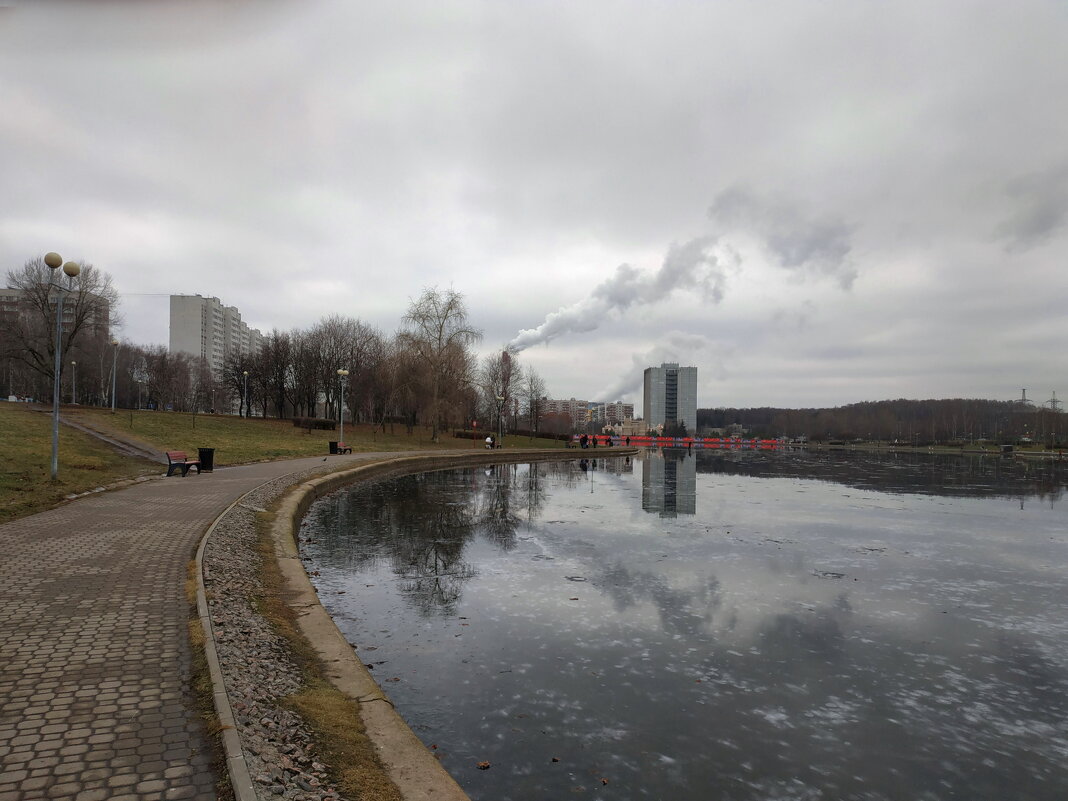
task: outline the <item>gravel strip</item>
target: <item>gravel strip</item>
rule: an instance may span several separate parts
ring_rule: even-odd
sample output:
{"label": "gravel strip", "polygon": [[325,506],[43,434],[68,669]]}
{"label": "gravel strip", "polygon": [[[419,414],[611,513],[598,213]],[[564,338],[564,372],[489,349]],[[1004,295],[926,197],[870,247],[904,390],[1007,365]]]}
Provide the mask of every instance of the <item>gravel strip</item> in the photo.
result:
{"label": "gravel strip", "polygon": [[255,525],[256,512],[265,509],[291,486],[331,470],[316,469],[279,478],[252,491],[217,524],[203,553],[204,580],[217,650],[241,743],[258,799],[262,801],[276,801],[281,798],[299,801],[337,801],[344,797],[330,784],[325,765],[317,759],[311,734],[298,715],[279,706],[278,699],[298,692],[302,683],[285,642],[248,602],[260,591],[258,537]]}

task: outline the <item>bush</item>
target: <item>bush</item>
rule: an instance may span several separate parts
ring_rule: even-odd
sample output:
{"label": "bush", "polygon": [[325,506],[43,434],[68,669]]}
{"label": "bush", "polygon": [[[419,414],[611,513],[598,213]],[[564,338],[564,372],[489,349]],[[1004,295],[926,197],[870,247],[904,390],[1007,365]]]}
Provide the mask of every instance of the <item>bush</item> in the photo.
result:
{"label": "bush", "polygon": [[293,423],[294,427],[303,428],[309,430],[334,430],[337,426],[336,421],[330,419],[302,417],[293,418]]}

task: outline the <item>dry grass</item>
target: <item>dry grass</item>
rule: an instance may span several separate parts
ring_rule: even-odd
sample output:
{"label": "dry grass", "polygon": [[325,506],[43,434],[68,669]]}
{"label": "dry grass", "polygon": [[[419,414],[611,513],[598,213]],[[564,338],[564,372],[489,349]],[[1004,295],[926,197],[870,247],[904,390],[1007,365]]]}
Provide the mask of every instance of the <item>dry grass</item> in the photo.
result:
{"label": "dry grass", "polygon": [[212,764],[214,773],[218,778],[215,787],[218,801],[233,801],[234,795],[226,762],[225,751],[219,736],[224,728],[217,715],[214,704],[214,689],[209,670],[205,650],[205,636],[196,605],[197,567],[195,559],[187,563],[185,587],[186,598],[189,603],[189,616],[187,627],[191,652],[191,683],[196,709],[205,729],[212,751]]}
{"label": "dry grass", "polygon": [[301,691],[283,700],[284,704],[302,717],[315,734],[316,746],[342,794],[356,801],[404,801],[378,758],[374,745],[366,733],[357,702],[340,692],[324,678],[319,660],[313,647],[298,630],[295,613],[283,596],[283,579],[275,558],[270,532],[273,513],[257,514],[257,524],[260,536],[260,596],[252,600],[259,612],[288,643],[291,653],[304,678]]}
{"label": "dry grass", "polygon": [[[77,422],[115,437],[129,440],[158,451],[181,450],[195,454],[200,447],[215,448],[215,466],[221,466],[328,454],[328,442],[339,439],[339,431],[306,430],[294,427],[289,420],[241,418],[233,416],[126,410],[111,414],[109,410],[83,407],[63,411]],[[432,443],[427,427],[418,427],[409,435],[402,425],[384,433],[369,426],[346,423],[344,440],[355,452],[400,451],[432,449],[451,450],[470,450],[482,444],[443,433],[439,443]],[[506,437],[506,446],[542,448],[563,447],[563,442],[523,437]]]}
{"label": "dry grass", "polygon": [[85,492],[125,479],[163,472],[159,464],[119,454],[110,447],[88,435],[61,425],[59,432],[58,480],[51,481],[51,414],[40,407],[23,404],[2,402],[0,406],[0,453],[4,454],[0,466],[0,523],[49,509],[61,503],[66,496]]}
{"label": "dry grass", "polygon": [[[0,402],[0,490],[0,523],[53,508],[69,496],[137,477],[162,473],[165,469],[158,463],[124,455],[92,436],[61,424],[59,440],[59,473],[56,482],[50,479],[51,433],[51,411],[35,405]],[[116,439],[154,451],[183,450],[194,455],[200,447],[215,448],[215,466],[221,466],[327,454],[329,441],[338,438],[335,431],[307,431],[293,427],[290,421],[215,415],[196,415],[162,412],[121,410],[114,414],[105,408],[64,406],[61,416]],[[345,426],[345,440],[356,452],[430,450],[469,450],[481,444],[443,434],[440,443],[431,443],[428,429],[420,427],[409,436],[402,425],[391,432],[372,431],[369,426]],[[506,446],[556,449],[563,444],[552,440],[531,440],[525,437],[507,437]]]}
{"label": "dry grass", "polygon": [[334,774],[338,787],[346,797],[366,801],[403,801],[403,797],[388,776],[378,760],[373,745],[364,732],[358,703],[321,679],[310,679],[302,692],[286,700],[287,705],[302,716],[316,733],[317,747]]}

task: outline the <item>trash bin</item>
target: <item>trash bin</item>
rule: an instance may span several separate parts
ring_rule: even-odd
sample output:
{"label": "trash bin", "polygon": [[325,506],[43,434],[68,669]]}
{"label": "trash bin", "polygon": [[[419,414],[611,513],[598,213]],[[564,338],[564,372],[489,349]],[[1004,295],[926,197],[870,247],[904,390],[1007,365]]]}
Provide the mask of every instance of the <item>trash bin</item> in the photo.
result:
{"label": "trash bin", "polygon": [[200,472],[213,472],[214,448],[198,448],[198,456],[200,463]]}
{"label": "trash bin", "polygon": [[329,454],[338,454],[338,441],[329,441]]}

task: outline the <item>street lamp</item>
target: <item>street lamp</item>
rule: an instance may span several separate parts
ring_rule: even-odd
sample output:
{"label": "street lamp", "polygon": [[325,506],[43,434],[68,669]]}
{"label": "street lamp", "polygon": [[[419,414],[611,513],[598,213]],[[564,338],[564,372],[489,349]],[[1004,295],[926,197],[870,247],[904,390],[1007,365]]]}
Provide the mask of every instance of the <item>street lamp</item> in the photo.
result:
{"label": "street lamp", "polygon": [[71,290],[62,286],[58,279],[52,280],[56,275],[55,271],[62,266],[63,273],[73,282],[80,272],[80,265],[70,261],[63,263],[62,257],[58,253],[50,252],[44,256],[44,261],[51,271],[49,285],[57,290],[55,355],[54,362],[53,410],[53,421],[51,463],[51,479],[56,480],[58,473],[58,439],[60,388],[62,335],[62,308],[65,297]]}
{"label": "street lamp", "polygon": [[[247,370],[243,372],[243,391],[242,400],[245,406],[246,412],[244,416],[247,418],[249,416],[248,412],[249,408],[247,393],[247,381],[249,373]],[[240,412],[238,416],[241,416]]]}
{"label": "street lamp", "polygon": [[71,403],[76,405],[76,368],[77,362],[73,360],[71,361],[72,369],[72,386]]}
{"label": "street lamp", "polygon": [[113,338],[110,343],[113,348],[113,362],[112,377],[111,400],[111,410],[114,414],[116,410],[117,365],[117,354],[119,343],[117,339]]}
{"label": "street lamp", "polygon": [[349,374],[347,369],[341,368],[337,370],[337,375],[339,376],[340,394],[339,413],[340,423],[339,442],[344,443],[343,429],[344,421],[344,397],[346,380]]}
{"label": "street lamp", "polygon": [[503,405],[506,399],[501,396],[496,396],[498,415],[498,445],[503,447],[503,419],[502,417]]}

